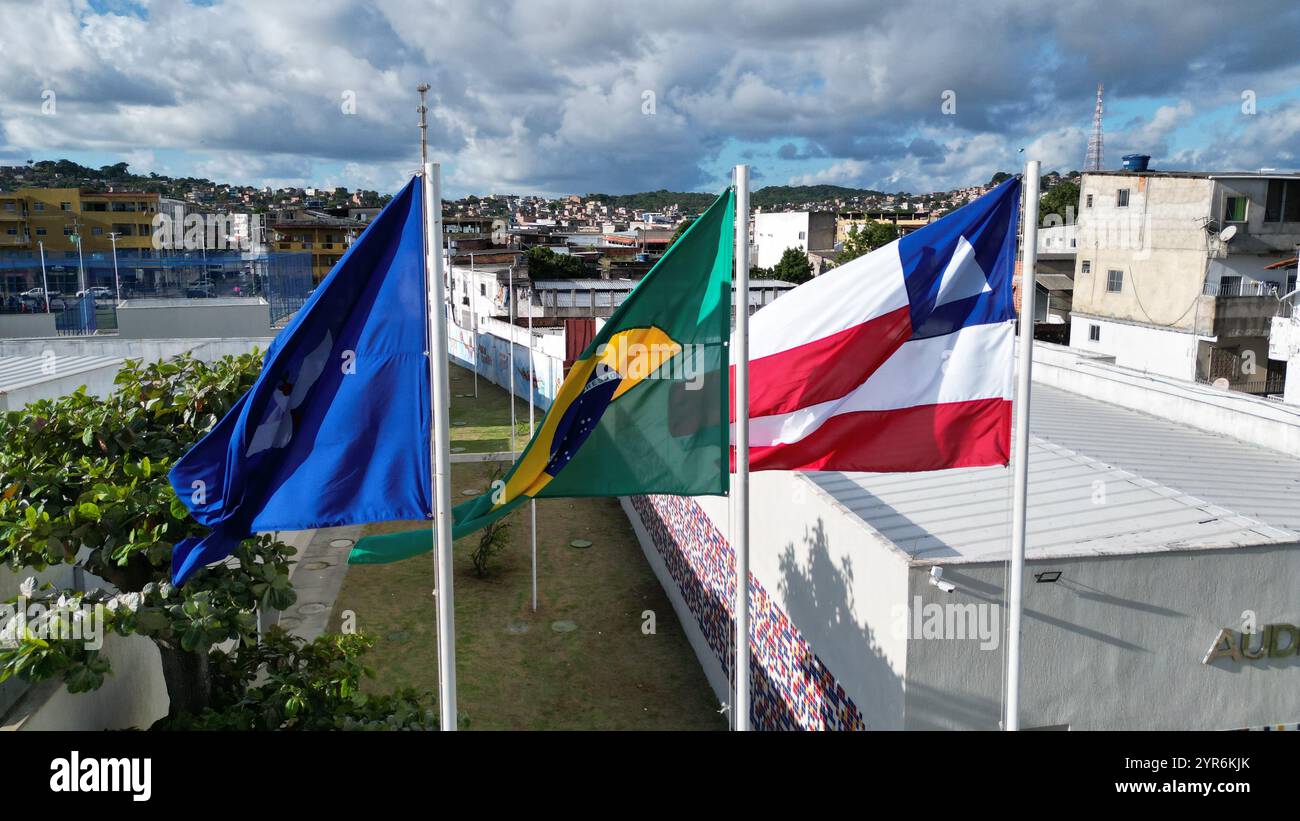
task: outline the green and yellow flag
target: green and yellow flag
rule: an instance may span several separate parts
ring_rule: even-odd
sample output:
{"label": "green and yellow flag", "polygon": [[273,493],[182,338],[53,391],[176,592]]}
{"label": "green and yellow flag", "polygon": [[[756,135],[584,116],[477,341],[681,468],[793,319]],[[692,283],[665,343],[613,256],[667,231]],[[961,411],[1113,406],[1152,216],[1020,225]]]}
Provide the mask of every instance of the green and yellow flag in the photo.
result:
{"label": "green and yellow flag", "polygon": [[[727,345],[731,330],[734,223],[734,194],[725,191],[652,268],[605,324],[569,372],[535,434],[500,485],[454,509],[454,539],[462,537],[502,517],[530,498],[612,496],[651,493],[686,495],[726,495],[729,475],[729,390]],[[350,563],[384,563],[430,551],[431,533],[423,531],[360,539],[349,558]]]}

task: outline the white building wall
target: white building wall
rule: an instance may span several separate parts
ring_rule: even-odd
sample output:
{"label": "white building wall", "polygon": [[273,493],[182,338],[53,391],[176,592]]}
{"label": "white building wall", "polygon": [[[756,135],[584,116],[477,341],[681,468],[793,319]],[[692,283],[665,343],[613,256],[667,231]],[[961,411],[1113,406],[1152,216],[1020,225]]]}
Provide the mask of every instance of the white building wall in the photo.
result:
{"label": "white building wall", "polygon": [[[1243,611],[1253,611],[1259,623],[1300,624],[1293,587],[1277,580],[1300,578],[1300,550],[1294,545],[1032,561],[1026,565],[1022,652],[1021,727],[1067,726],[1072,730],[1229,730],[1300,721],[1300,667],[1294,656],[1236,663],[1221,658],[1209,666],[1201,663],[1222,628],[1240,629]],[[1003,690],[1004,647],[981,650],[978,642],[936,639],[911,641],[908,656],[907,729],[997,729]],[[958,587],[948,599],[996,604],[1004,600],[1005,567],[1000,564],[945,565],[943,577]],[[927,583],[928,567],[913,568],[911,590],[928,601],[945,601],[944,595]],[[1062,571],[1056,583],[1037,583],[1033,574],[1048,570]]]}
{"label": "white building wall", "polygon": [[[753,575],[811,646],[861,712],[869,729],[902,729],[907,649],[906,637],[891,629],[898,616],[893,607],[905,602],[908,572],[904,554],[804,476],[793,472],[758,472],[751,475],[750,568]],[[729,500],[724,497],[696,497],[694,501],[707,513],[719,531],[730,536]]]}
{"label": "white building wall", "polygon": [[54,336],[56,332],[56,313],[37,313],[35,314],[0,314],[0,338],[34,338]]}
{"label": "white building wall", "polygon": [[754,217],[754,243],[757,248],[756,259],[751,263],[759,267],[770,268],[777,264],[785,250],[793,247],[808,251],[809,212],[774,212],[772,213],[757,213]]}
{"label": "white building wall", "polygon": [[259,298],[212,300],[128,300],[120,304],[117,309],[118,335],[122,339],[221,337],[263,337],[271,335],[269,305]]}
{"label": "white building wall", "polygon": [[[1070,347],[1097,354],[1115,357],[1115,365],[1187,380],[1195,380],[1195,360],[1199,337],[1190,333],[1112,321],[1075,314],[1071,318]],[[1092,326],[1098,326],[1100,339],[1092,342],[1090,335]]]}

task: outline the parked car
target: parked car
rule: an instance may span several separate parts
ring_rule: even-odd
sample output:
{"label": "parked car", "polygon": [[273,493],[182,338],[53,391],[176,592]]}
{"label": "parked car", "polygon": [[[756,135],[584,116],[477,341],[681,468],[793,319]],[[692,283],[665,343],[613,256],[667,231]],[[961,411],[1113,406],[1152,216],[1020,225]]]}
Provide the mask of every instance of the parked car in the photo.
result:
{"label": "parked car", "polygon": [[196,284],[187,287],[185,290],[185,298],[209,298],[213,296],[211,285],[202,285]]}
{"label": "parked car", "polygon": [[[43,288],[38,287],[30,289],[19,294],[20,297],[26,299],[43,300],[45,296],[45,292]],[[56,297],[60,295],[58,291],[50,291],[50,298]]]}
{"label": "parked car", "polygon": [[76,298],[82,298],[88,294],[95,300],[111,299],[115,296],[113,290],[105,286],[94,286],[76,293]]}

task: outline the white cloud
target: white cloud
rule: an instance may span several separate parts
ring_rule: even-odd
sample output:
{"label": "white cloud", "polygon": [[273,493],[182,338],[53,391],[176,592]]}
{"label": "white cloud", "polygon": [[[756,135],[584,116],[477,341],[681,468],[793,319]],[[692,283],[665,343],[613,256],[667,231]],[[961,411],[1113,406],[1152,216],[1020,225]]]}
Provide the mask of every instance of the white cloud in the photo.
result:
{"label": "white cloud", "polygon": [[[742,6],[732,0],[663,0],[651,9],[613,10],[597,0],[435,0],[313,0],[309,7],[261,0],[224,0],[208,7],[172,0],[141,3],[145,15],[98,13],[84,0],[0,1],[0,156],[56,157],[76,151],[167,161],[173,173],[242,174],[231,181],[310,180],[341,174],[338,185],[392,188],[417,162],[414,86],[432,82],[431,151],[447,165],[450,190],[614,191],[714,186],[725,146],[796,142],[810,150],[781,176],[895,189],[970,184],[1019,162],[1018,147],[1063,170],[1081,166],[1094,83],[1106,80],[1109,94],[1156,101],[1149,115],[1109,125],[1108,145],[1170,155],[1211,106],[1234,105],[1244,87],[1278,94],[1300,76],[1300,10],[1281,0],[1253,12],[1269,24],[1222,31],[1220,6],[1204,1],[1171,15],[1161,2],[1112,2],[1090,9],[1013,0],[954,6],[929,14],[905,7],[836,0]],[[1255,122],[1236,124],[1246,146],[1234,151],[1229,130],[1193,156],[1209,161],[1296,153],[1300,128],[1288,115],[1263,113]],[[939,108],[944,90],[956,92],[957,113],[947,117]],[[57,93],[57,114],[41,114],[42,91]],[[655,114],[641,113],[646,91],[655,93]],[[345,93],[356,102],[354,115],[341,110]],[[1252,133],[1264,121],[1274,131]]]}
{"label": "white cloud", "polygon": [[832,184],[852,186],[858,185],[861,177],[867,169],[867,163],[856,160],[844,160],[812,173],[790,178],[788,185],[805,185]]}

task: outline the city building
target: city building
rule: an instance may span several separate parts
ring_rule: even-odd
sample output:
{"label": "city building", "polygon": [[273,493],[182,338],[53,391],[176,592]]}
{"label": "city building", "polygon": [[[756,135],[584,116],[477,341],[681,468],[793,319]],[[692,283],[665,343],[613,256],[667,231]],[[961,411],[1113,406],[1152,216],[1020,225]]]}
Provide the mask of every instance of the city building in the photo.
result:
{"label": "city building", "polygon": [[924,226],[938,218],[930,211],[863,210],[842,211],[837,215],[835,242],[842,243],[846,238],[851,227],[857,226],[860,230],[863,225],[873,222],[881,222],[893,224],[901,236]]}
{"label": "city building", "polygon": [[119,261],[152,258],[155,254],[152,241],[154,216],[159,212],[160,198],[158,194],[135,192],[90,192],[75,188],[21,188],[11,192],[0,192],[0,257],[23,258],[30,264],[6,269],[2,289],[8,295],[41,285],[39,258],[43,252],[51,275],[50,288],[68,293],[79,290],[81,266],[97,268],[86,273],[86,285],[112,280],[112,257],[115,251]]}
{"label": "city building", "polygon": [[1070,339],[1071,346],[1113,356],[1118,365],[1184,379],[1212,383],[1253,394],[1282,395],[1287,364],[1269,359],[1269,338],[1273,317],[1292,313],[1282,298],[1295,289],[1295,271],[1276,264],[1294,256],[1300,237],[1300,175],[1236,173],[1225,174],[1148,171],[1084,172],[1081,185]]}
{"label": "city building", "polygon": [[754,266],[765,268],[774,267],[788,248],[796,248],[806,253],[820,251],[832,256],[836,240],[836,215],[830,211],[821,212],[799,211],[795,212],[759,212],[753,216],[752,241],[756,251],[751,261]]}
{"label": "city building", "polygon": [[312,278],[318,282],[325,277],[367,225],[365,221],[344,216],[339,216],[312,209],[300,209],[281,213],[269,224],[271,251],[282,253],[306,252],[311,254]]}

